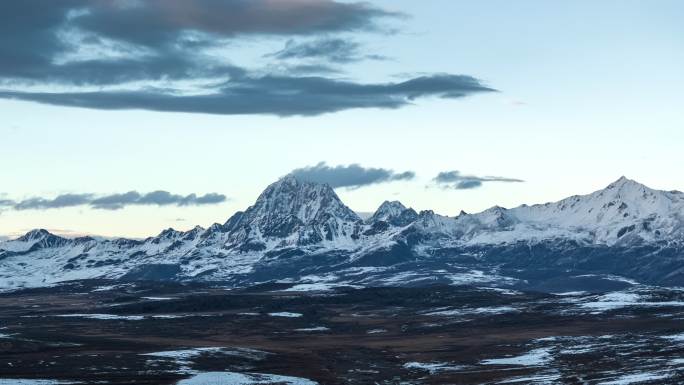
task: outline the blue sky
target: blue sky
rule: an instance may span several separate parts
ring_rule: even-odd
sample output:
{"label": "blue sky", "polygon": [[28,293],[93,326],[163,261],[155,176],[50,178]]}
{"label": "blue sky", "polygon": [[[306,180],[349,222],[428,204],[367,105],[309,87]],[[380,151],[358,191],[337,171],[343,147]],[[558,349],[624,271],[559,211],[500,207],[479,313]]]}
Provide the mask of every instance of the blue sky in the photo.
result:
{"label": "blue sky", "polygon": [[[598,189],[623,175],[660,189],[684,189],[684,175],[679,171],[684,164],[684,107],[680,93],[684,86],[684,48],[683,3],[676,1],[584,1],[562,2],[532,1],[390,1],[366,3],[373,12],[387,12],[369,27],[352,25],[330,30],[226,35],[211,47],[212,53],[233,65],[261,74],[275,72],[293,77],[288,60],[266,55],[287,48],[286,44],[332,39],[358,42],[354,59],[333,61],[322,57],[306,58],[306,64],[334,64],[336,72],[315,76],[356,84],[395,84],[427,76],[442,83],[453,80],[445,75],[465,75],[498,92],[476,92],[456,99],[442,96],[452,88],[420,89],[425,95],[395,108],[352,108],[306,116],[283,116],[262,113],[218,114],[121,109],[65,107],[64,98],[41,105],[33,93],[26,101],[8,99],[7,93],[56,92],[104,92],[119,85],[50,81],[57,68],[40,66],[32,79],[17,79],[12,69],[0,69],[1,88],[0,157],[4,165],[0,170],[0,200],[19,202],[37,198],[49,200],[63,194],[89,194],[97,198],[133,191],[143,194],[161,189],[179,197],[212,193],[225,195],[224,202],[208,204],[131,204],[117,210],[97,208],[87,204],[63,208],[16,209],[11,206],[0,207],[0,234],[13,235],[38,226],[70,234],[91,233],[112,236],[147,236],[169,227],[182,229],[224,221],[233,213],[250,205],[265,186],[291,171],[325,163],[324,172],[336,173],[336,166],[358,165],[396,173],[410,171],[415,177],[336,189],[341,198],[355,211],[373,211],[384,199],[397,199],[417,209],[431,209],[446,215],[483,210],[495,204],[506,206],[549,201]],[[487,181],[474,188],[462,189],[433,180],[440,172],[457,171],[470,178],[493,176],[524,180],[518,183]],[[12,53],[22,35],[0,41],[0,52]],[[145,78],[135,80],[136,92],[159,83]],[[287,108],[310,107],[295,99]],[[335,16],[346,8],[334,9]]]}

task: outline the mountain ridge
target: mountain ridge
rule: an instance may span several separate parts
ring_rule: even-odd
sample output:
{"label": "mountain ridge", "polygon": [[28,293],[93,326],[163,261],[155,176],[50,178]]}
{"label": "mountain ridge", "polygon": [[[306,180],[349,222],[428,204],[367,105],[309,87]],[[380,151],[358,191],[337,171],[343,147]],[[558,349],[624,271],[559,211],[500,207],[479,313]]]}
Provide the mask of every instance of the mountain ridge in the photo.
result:
{"label": "mountain ridge", "polygon": [[[438,277],[456,266],[450,259],[470,254],[484,255],[498,249],[498,254],[476,263],[479,268],[495,268],[493,260],[501,266],[515,265],[530,257],[522,245],[548,248],[546,259],[536,264],[559,263],[552,252],[562,256],[577,250],[611,250],[623,254],[646,247],[653,249],[649,252],[674,254],[661,262],[679,267],[680,249],[684,238],[684,196],[681,192],[654,190],[624,177],[593,193],[573,196],[555,202],[506,208],[495,206],[481,212],[450,217],[424,210],[419,213],[397,201],[386,201],[365,221],[345,205],[329,185],[300,180],[288,175],[269,185],[251,207],[233,214],[224,224],[215,224],[205,229],[199,226],[186,231],[167,229],[154,236],[139,240],[121,238],[106,240],[84,237],[72,239],[57,236],[43,229],[33,230],[16,239],[0,242],[0,278],[31,286],[71,279],[94,278],[121,278],[137,271],[162,266],[175,279],[208,279],[246,281],[303,277],[309,272],[353,269],[363,266],[380,271],[408,268],[411,263],[435,264],[431,276]],[[499,258],[512,250],[525,255],[501,262]],[[580,255],[571,257],[577,262],[583,261]],[[634,255],[635,261],[645,255]],[[637,271],[629,274],[647,274]]]}

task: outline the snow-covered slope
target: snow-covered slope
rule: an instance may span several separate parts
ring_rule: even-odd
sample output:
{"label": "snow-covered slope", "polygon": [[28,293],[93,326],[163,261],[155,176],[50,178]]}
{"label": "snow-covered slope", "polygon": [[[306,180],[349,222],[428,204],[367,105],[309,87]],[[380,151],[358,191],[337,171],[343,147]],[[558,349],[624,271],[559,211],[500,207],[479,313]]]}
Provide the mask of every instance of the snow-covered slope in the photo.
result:
{"label": "snow-covered slope", "polygon": [[438,232],[449,235],[452,242],[467,245],[511,243],[522,241],[540,241],[556,239],[567,239],[586,244],[597,244],[610,245],[649,242],[681,242],[684,238],[684,194],[677,191],[664,191],[654,190],[627,178],[622,177],[603,189],[587,195],[570,197],[557,202],[533,205],[524,205],[511,209],[495,206],[480,213],[460,215],[454,218],[431,215],[421,215],[422,220],[416,224],[423,231],[430,233]]}
{"label": "snow-covered slope", "polygon": [[[626,178],[621,178],[604,189],[582,196],[573,196],[557,202],[507,209],[496,206],[475,215],[462,213],[456,217],[441,216],[431,211],[416,212],[396,201],[383,203],[373,215],[364,222],[341,201],[330,186],[299,180],[292,176],[286,176],[267,187],[252,206],[234,215],[224,224],[215,224],[206,229],[198,226],[188,231],[164,230],[159,235],[142,240],[117,239],[109,240],[84,237],[73,239],[62,238],[43,230],[34,230],[14,240],[0,242],[0,287],[39,286],[66,280],[89,278],[147,278],[182,277],[186,279],[230,279],[260,272],[259,279],[264,279],[263,269],[296,275],[297,270],[314,270],[355,269],[363,263],[373,265],[376,272],[420,257],[439,265],[439,250],[490,248],[521,244],[565,245],[569,242],[578,247],[608,247],[621,253],[630,248],[646,245],[679,249],[684,239],[684,193],[654,190]],[[684,263],[672,262],[668,268],[684,270]],[[679,251],[668,251],[677,260]]]}

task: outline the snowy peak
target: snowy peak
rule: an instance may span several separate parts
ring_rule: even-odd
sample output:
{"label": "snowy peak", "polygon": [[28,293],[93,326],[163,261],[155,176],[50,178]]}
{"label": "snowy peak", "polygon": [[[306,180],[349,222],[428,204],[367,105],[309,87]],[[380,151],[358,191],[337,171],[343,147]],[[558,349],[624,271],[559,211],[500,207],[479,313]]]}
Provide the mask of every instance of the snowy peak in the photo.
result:
{"label": "snowy peak", "polygon": [[44,229],[34,229],[21,236],[16,239],[16,241],[25,242],[27,242],[34,241],[42,239],[46,237],[55,236],[55,235]]}
{"label": "snowy peak", "polygon": [[230,244],[250,244],[248,250],[262,250],[273,246],[302,245],[314,244],[324,241],[333,241],[343,239],[350,240],[357,236],[361,220],[358,215],[344,204],[329,185],[301,180],[289,174],[267,187],[254,204],[244,212],[238,212],[226,222],[225,227],[231,234]]}
{"label": "snowy peak", "polygon": [[262,217],[291,215],[295,217],[303,223],[308,224],[327,214],[332,214],[342,219],[356,221],[360,220],[356,213],[344,205],[332,188],[326,184],[303,181],[296,177],[289,175],[267,187],[259,197],[254,205],[247,210],[245,214],[250,215],[258,214]]}
{"label": "snowy peak", "polygon": [[8,241],[0,244],[0,249],[15,252],[26,252],[43,248],[59,247],[71,242],[69,239],[63,238],[53,234],[44,229],[35,229],[14,240]]}
{"label": "snowy peak", "polygon": [[368,218],[366,222],[370,224],[381,222],[386,222],[395,226],[405,226],[413,222],[418,218],[418,214],[412,208],[406,208],[400,201],[384,201],[370,218]]}

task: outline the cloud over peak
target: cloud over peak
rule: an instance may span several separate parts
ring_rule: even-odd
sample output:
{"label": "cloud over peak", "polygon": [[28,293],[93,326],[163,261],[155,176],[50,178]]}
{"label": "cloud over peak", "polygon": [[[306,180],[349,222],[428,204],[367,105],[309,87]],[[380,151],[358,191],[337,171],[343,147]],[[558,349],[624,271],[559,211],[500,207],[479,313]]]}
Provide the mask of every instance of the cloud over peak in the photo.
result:
{"label": "cloud over peak", "polygon": [[415,174],[413,171],[395,172],[393,170],[381,168],[369,168],[363,167],[357,164],[330,166],[324,162],[320,162],[314,166],[310,166],[293,170],[290,174],[303,180],[320,183],[325,183],[334,188],[344,187],[349,188],[357,188],[374,184],[396,181],[405,181],[415,179]]}

